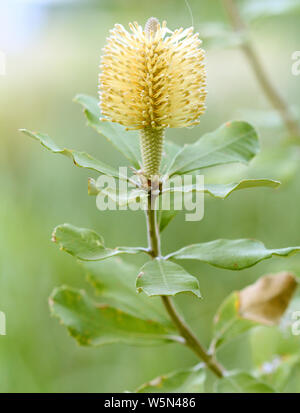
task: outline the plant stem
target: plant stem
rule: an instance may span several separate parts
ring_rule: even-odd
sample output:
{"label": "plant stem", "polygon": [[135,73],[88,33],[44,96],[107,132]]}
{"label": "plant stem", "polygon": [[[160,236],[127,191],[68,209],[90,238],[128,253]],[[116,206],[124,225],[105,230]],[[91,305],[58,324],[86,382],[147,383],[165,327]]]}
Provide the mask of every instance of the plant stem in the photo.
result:
{"label": "plant stem", "polygon": [[160,237],[156,216],[156,210],[152,208],[151,201],[151,191],[148,196],[148,203],[146,212],[147,220],[147,225],[148,241],[149,251],[150,255],[154,258],[158,257],[161,255],[160,244]]}
{"label": "plant stem", "polygon": [[[204,361],[208,368],[216,374],[220,379],[224,374],[224,369],[215,359],[214,355],[207,352],[201,344],[198,339],[177,311],[172,300],[169,296],[161,296],[163,304],[173,323],[185,341],[185,343],[200,359]],[[161,256],[160,245],[160,235],[156,217],[156,211],[154,208],[155,200],[151,199],[151,189],[148,196],[148,204],[146,213],[147,221],[149,252],[152,257],[156,258]]]}
{"label": "plant stem", "polygon": [[[286,102],[272,83],[261,62],[258,55],[249,40],[241,44],[241,47],[244,52],[255,75],[259,84],[273,107],[278,111],[282,119],[282,120],[292,137],[300,138],[300,128],[298,123]],[[240,14],[234,0],[222,0],[224,8],[230,20],[232,27],[237,33],[246,31],[247,27]]]}

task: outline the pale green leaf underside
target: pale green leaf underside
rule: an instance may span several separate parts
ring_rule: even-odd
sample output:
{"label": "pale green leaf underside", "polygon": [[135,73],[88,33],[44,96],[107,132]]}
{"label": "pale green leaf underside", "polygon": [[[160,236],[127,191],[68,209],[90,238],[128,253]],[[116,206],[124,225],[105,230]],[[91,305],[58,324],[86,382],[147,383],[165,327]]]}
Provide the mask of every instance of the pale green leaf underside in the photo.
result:
{"label": "pale green leaf underside", "polygon": [[138,294],[136,291],[136,274],[140,271],[138,267],[130,263],[125,262],[121,257],[114,257],[103,261],[91,262],[84,262],[82,264],[86,272],[88,281],[92,284],[99,296],[107,302],[121,309],[134,315],[138,314],[140,318],[146,319],[150,318],[169,325],[170,324],[164,308],[160,299],[155,297],[151,299],[144,294]]}
{"label": "pale green leaf underside", "polygon": [[241,318],[239,314],[239,295],[237,292],[233,292],[229,297],[227,297],[221,305],[216,314],[215,319],[212,345],[214,349],[217,348],[240,335],[252,328],[258,326],[258,323],[248,320]]}
{"label": "pale green leaf underside", "polygon": [[65,251],[81,260],[91,261],[102,260],[121,254],[137,254],[141,249],[128,247],[118,247],[113,249],[107,248],[103,245],[103,238],[93,231],[85,228],[78,228],[69,224],[64,224],[56,227],[53,233],[53,241],[59,245],[60,249]]}
{"label": "pale green leaf underside", "polygon": [[232,373],[216,382],[216,392],[221,393],[274,393],[274,391],[271,387],[245,372],[236,372]]}
{"label": "pale green leaf underside", "polygon": [[[138,169],[141,167],[141,155],[140,150],[139,135],[138,131],[128,131],[121,125],[117,123],[108,121],[101,121],[100,118],[101,114],[97,99],[88,95],[80,94],[75,97],[74,101],[82,105],[89,125],[93,127],[96,131],[105,137],[109,141],[130,161],[131,165]],[[181,147],[172,142],[166,141],[165,144],[165,149],[163,153],[161,169],[162,173],[165,173],[176,154],[181,150]]]}
{"label": "pale green leaf underside", "polygon": [[165,375],[157,377],[149,382],[142,385],[135,391],[138,393],[204,393],[205,389],[206,371],[202,364],[189,369],[182,370]]}
{"label": "pale green leaf underside", "polygon": [[221,268],[233,270],[241,270],[250,267],[263,260],[276,256],[286,257],[291,255],[300,251],[300,246],[277,249],[267,249],[263,243],[259,241],[250,239],[240,239],[236,240],[220,239],[214,241],[190,245],[168,255],[166,258],[179,259],[195,259],[212,265]]}
{"label": "pale green leaf underside", "polygon": [[111,176],[116,178],[120,178],[119,172],[102,162],[94,158],[88,154],[84,152],[80,152],[72,150],[67,149],[63,149],[56,145],[52,139],[48,135],[40,133],[36,133],[25,129],[21,129],[20,131],[34,139],[38,141],[47,149],[54,153],[63,155],[69,158],[73,161],[76,166],[89,169],[105,175]]}
{"label": "pale green leaf underside", "polygon": [[182,174],[218,165],[236,162],[247,163],[258,153],[259,149],[258,137],[254,128],[248,123],[240,121],[233,121],[225,124],[213,132],[206,134],[193,144],[187,145],[180,151],[169,169],[169,175]]}
{"label": "pale green leaf underside", "polygon": [[274,180],[266,179],[244,179],[237,183],[221,184],[209,184],[205,185],[203,189],[197,188],[196,184],[190,185],[184,185],[179,187],[173,186],[164,190],[163,193],[172,192],[174,193],[179,192],[203,192],[212,196],[216,198],[224,199],[229,196],[233,192],[238,190],[259,187],[264,187],[277,188],[280,184],[280,182]]}
{"label": "pale green leaf underside", "polygon": [[121,310],[105,304],[98,304],[92,301],[84,291],[79,290],[64,286],[54,290],[49,302],[52,314],[58,317],[63,325],[67,327],[70,333],[81,345],[94,346],[120,342],[130,344],[148,345],[170,341],[168,340],[169,330],[162,325],[152,320],[144,320],[127,313]]}
{"label": "pale green leaf underside", "polygon": [[201,296],[197,278],[188,273],[180,266],[172,262],[159,259],[155,259],[146,263],[141,269],[136,282],[137,291],[144,291],[149,296],[154,296],[165,295],[172,296],[184,292],[190,292],[200,298]]}

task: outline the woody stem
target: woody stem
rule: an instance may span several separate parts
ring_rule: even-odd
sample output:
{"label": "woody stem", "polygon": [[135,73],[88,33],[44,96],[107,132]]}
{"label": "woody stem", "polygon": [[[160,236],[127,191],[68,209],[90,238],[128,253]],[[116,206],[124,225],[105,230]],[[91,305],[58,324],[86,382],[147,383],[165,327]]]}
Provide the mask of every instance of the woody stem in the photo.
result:
{"label": "woody stem", "polygon": [[[186,323],[182,316],[178,313],[172,300],[169,296],[161,296],[162,301],[165,308],[168,313],[171,320],[184,340],[185,345],[189,347],[207,366],[219,378],[223,377],[225,370],[216,360],[213,354],[209,354],[201,344],[198,339]],[[157,221],[156,211],[153,207],[155,204],[155,200],[151,199],[151,190],[149,191],[147,208],[146,212],[149,248],[150,255],[154,258],[161,257],[160,244],[160,234]]]}

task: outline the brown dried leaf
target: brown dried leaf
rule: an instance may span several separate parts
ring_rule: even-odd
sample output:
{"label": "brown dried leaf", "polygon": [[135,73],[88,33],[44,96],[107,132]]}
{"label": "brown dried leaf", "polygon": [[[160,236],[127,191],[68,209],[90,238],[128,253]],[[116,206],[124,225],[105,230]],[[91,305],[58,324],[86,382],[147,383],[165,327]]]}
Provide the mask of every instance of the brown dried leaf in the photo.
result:
{"label": "brown dried leaf", "polygon": [[282,272],[280,273],[267,275],[261,278],[253,284],[245,288],[239,292],[240,301],[239,310],[240,316],[246,319],[252,320],[267,325],[273,325],[278,323],[281,317],[287,308],[293,294],[297,286],[297,282],[295,277],[292,273],[286,272]]}

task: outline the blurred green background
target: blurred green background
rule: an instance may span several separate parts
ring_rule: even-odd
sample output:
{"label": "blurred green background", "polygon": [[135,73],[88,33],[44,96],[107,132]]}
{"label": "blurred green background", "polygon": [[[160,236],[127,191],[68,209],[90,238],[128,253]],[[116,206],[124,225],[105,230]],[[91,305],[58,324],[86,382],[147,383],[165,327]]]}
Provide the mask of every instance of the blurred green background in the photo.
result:
{"label": "blurred green background", "polygon": [[[87,127],[80,107],[71,101],[77,93],[97,94],[97,79],[101,50],[112,26],[117,22],[127,26],[128,22],[136,20],[143,25],[150,15],[166,20],[171,29],[193,25],[204,38],[203,46],[207,52],[208,90],[207,110],[199,127],[185,130],[168,130],[168,138],[182,144],[192,141],[230,119],[241,118],[252,121],[259,129],[262,146],[261,158],[268,157],[267,167],[259,159],[251,165],[248,176],[255,175],[255,165],[262,175],[282,180],[283,184],[279,190],[257,189],[238,192],[225,201],[206,199],[204,220],[196,223],[186,222],[182,213],[168,227],[162,238],[165,253],[189,243],[212,240],[216,238],[239,238],[248,237],[260,239],[269,247],[281,247],[300,244],[300,188],[299,147],[292,147],[285,152],[280,146],[285,132],[259,87],[241,51],[234,47],[225,47],[226,38],[214,39],[211,33],[217,31],[217,24],[228,24],[219,0],[188,0],[193,19],[184,0],[153,0],[149,2],[137,0],[51,1],[2,0],[0,7],[0,49],[6,54],[6,75],[0,77],[0,310],[5,312],[7,320],[7,336],[0,336],[0,392],[102,392],[132,390],[142,383],[160,374],[195,364],[196,360],[188,350],[176,345],[148,348],[142,348],[114,345],[93,349],[79,347],[58,322],[50,316],[47,300],[54,287],[63,284],[88,289],[81,269],[73,258],[61,252],[50,241],[52,229],[60,223],[68,222],[78,226],[92,228],[103,235],[108,246],[146,244],[143,212],[101,212],[96,209],[95,199],[87,197],[87,178],[94,174],[76,168],[63,157],[56,157],[19,133],[18,127],[48,133],[59,145],[85,151],[115,166],[124,165],[123,158],[96,132]],[[300,276],[300,256],[287,259],[272,259],[240,273],[216,269],[205,264],[184,263],[187,269],[199,278],[203,299],[200,303],[190,296],[176,298],[177,305],[185,309],[186,317],[208,345],[213,315],[223,298],[234,289],[239,289],[266,273],[290,269]],[[299,78],[291,75],[292,53],[300,48],[299,14],[291,13],[256,19],[250,25],[251,37],[274,83],[293,107],[300,107]],[[246,336],[223,350],[219,357],[227,368],[251,366],[251,352]],[[247,176],[246,168],[226,169],[223,177],[238,173]],[[269,1],[271,14],[273,5],[278,2]]]}

